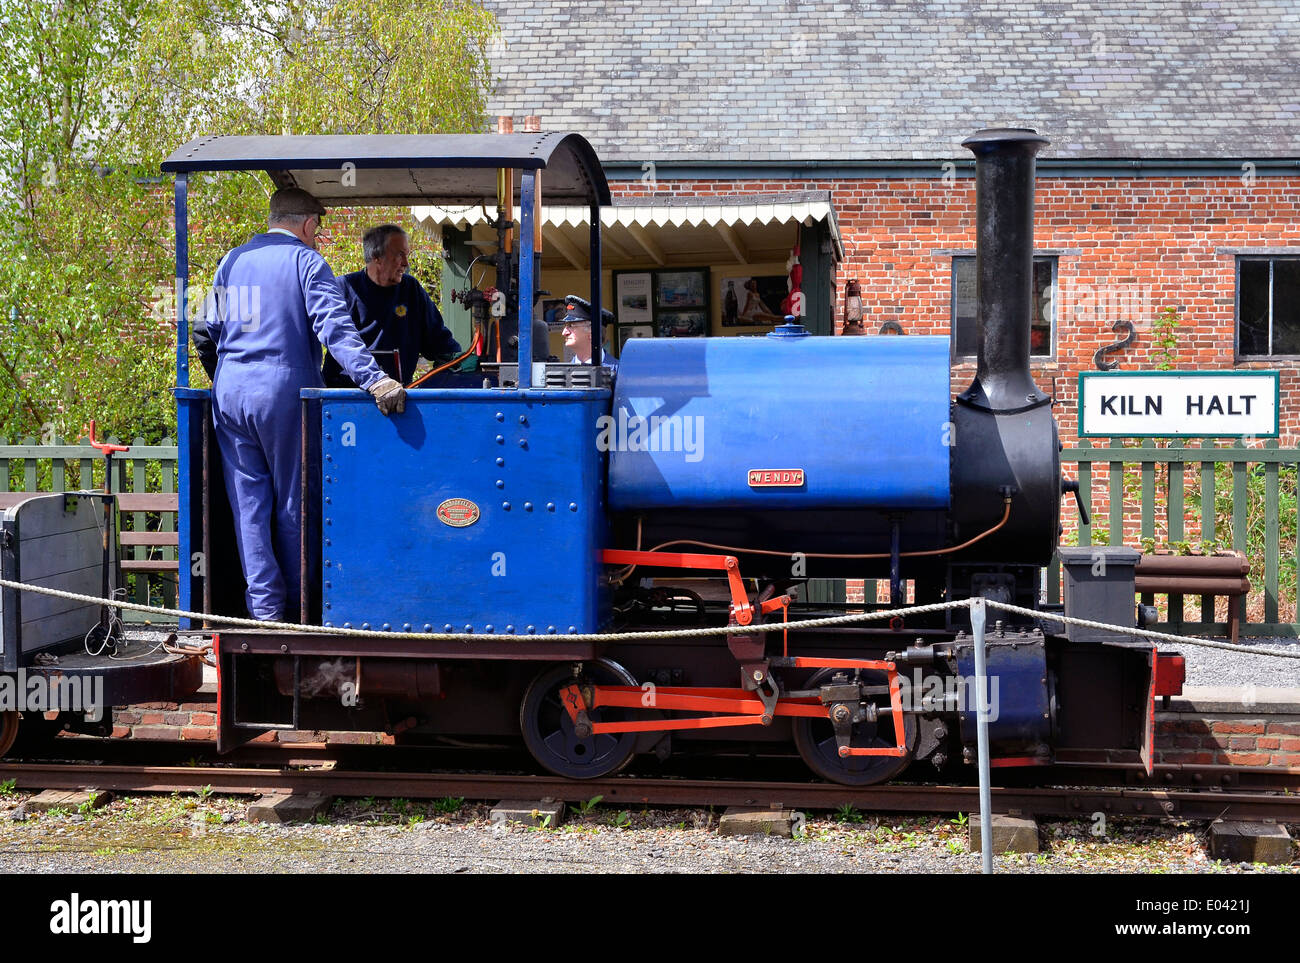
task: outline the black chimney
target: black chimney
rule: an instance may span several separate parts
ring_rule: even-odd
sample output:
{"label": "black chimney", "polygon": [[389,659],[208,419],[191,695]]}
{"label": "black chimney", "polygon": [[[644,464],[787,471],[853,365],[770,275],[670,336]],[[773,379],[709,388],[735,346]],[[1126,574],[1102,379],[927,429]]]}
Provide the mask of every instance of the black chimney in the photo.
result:
{"label": "black chimney", "polygon": [[959,403],[998,412],[1016,411],[1046,403],[1049,399],[1035,387],[1029,369],[1031,323],[1033,307],[1033,215],[1036,153],[1050,142],[1031,129],[997,128],[980,130],[962,142],[976,157],[977,229],[976,263],[978,308],[977,338],[978,342],[977,369],[974,381],[957,399]]}

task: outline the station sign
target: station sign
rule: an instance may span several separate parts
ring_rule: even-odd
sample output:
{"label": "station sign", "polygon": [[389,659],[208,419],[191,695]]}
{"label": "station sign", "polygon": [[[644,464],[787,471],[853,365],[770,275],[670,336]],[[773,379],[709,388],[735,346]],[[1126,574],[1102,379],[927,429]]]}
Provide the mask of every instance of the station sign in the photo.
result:
{"label": "station sign", "polygon": [[1215,371],[1082,372],[1079,377],[1078,406],[1079,437],[1121,437],[1272,438],[1278,436],[1280,381],[1279,371]]}

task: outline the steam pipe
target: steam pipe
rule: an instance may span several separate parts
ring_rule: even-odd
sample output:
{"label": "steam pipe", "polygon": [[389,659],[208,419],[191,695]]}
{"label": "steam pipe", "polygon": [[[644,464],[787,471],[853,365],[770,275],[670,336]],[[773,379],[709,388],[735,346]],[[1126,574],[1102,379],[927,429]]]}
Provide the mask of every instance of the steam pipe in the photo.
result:
{"label": "steam pipe", "polygon": [[1018,411],[1048,403],[1050,399],[1035,386],[1029,369],[1031,320],[1033,307],[1033,214],[1036,153],[1050,142],[1031,129],[997,128],[978,131],[962,143],[975,154],[977,206],[977,372],[971,385],[956,398],[959,404],[997,412]]}

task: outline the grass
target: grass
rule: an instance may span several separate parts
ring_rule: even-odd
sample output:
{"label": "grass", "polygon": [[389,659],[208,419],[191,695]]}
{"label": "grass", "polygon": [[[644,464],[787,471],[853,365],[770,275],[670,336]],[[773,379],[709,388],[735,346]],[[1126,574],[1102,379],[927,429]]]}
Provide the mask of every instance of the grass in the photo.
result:
{"label": "grass", "polygon": [[836,812],[836,820],[842,823],[863,823],[865,818],[857,808],[850,804],[843,804]]}
{"label": "grass", "polygon": [[574,810],[579,817],[587,817],[603,799],[603,795],[597,795],[584,802],[575,803]]}

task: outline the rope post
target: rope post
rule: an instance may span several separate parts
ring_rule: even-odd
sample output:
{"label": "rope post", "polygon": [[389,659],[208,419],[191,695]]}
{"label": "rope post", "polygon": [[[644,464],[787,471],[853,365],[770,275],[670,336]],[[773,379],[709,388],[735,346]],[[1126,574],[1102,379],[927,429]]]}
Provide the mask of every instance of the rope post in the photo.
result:
{"label": "rope post", "polygon": [[977,704],[977,739],[982,861],[982,873],[993,874],[991,808],[991,786],[988,727],[990,709],[986,670],[985,644],[986,606],[983,598],[971,600],[970,615],[974,640]]}

